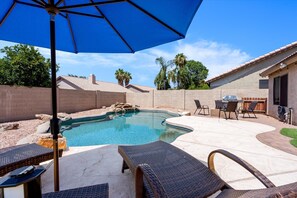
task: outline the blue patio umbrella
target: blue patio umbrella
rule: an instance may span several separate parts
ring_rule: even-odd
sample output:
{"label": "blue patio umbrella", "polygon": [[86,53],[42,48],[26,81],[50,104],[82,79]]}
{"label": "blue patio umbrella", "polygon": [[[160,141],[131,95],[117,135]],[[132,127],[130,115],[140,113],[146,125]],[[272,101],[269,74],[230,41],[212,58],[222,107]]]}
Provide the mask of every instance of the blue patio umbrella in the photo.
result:
{"label": "blue patio umbrella", "polygon": [[53,118],[51,121],[51,128],[53,136],[54,146],[54,171],[55,191],[59,191],[58,141],[59,123],[57,116],[56,81],[56,49],[69,52],[120,53],[130,53],[180,39],[184,38],[191,22],[202,1],[203,0],[0,0],[0,39],[3,40],[43,47],[51,49],[52,98],[52,108]]}

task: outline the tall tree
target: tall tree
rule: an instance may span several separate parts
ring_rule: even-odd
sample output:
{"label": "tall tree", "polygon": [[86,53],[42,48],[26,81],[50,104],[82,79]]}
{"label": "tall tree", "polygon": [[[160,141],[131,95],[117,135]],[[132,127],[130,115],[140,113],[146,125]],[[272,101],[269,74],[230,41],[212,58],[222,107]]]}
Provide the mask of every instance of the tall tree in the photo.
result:
{"label": "tall tree", "polygon": [[123,69],[118,69],[117,71],[116,69],[115,76],[118,81],[118,84],[122,86],[124,86],[124,73],[125,73]]}
{"label": "tall tree", "polygon": [[51,87],[50,68],[50,60],[43,57],[39,51],[32,46],[18,44],[14,46],[5,47],[0,50],[3,53],[5,53],[4,57],[0,61],[0,84],[7,85],[37,86],[38,87]]}
{"label": "tall tree", "polygon": [[205,82],[206,77],[207,79],[208,74],[208,70],[202,63],[198,61],[191,60],[187,62],[186,66],[188,69],[190,75],[191,81],[191,89],[197,89],[204,88],[204,89],[208,87],[206,83]]}
{"label": "tall tree", "polygon": [[130,72],[124,72],[124,76],[125,86],[127,86],[132,78],[132,76]]}
{"label": "tall tree", "polygon": [[160,58],[156,58],[155,63],[160,66],[160,70],[156,77],[155,78],[154,83],[156,86],[158,90],[165,90],[170,88],[170,86],[167,75],[167,68],[172,65],[172,61],[167,61],[162,57],[158,57]]}

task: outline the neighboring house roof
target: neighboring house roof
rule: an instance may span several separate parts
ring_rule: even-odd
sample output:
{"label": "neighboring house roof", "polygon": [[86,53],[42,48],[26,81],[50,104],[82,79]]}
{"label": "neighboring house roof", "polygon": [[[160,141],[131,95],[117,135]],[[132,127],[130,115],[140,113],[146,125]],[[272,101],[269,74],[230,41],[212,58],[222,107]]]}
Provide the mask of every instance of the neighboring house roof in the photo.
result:
{"label": "neighboring house roof", "polygon": [[[283,69],[287,67],[289,65],[293,63],[297,62],[297,51],[295,52],[290,55],[286,57],[280,61],[276,63],[271,66],[266,70],[264,70],[261,74],[260,72],[260,76],[265,77],[273,73]],[[296,65],[295,63],[294,65]]]}
{"label": "neighboring house roof", "polygon": [[152,90],[155,90],[155,88],[147,86],[143,86],[132,84],[128,84],[126,87],[127,89],[132,88],[137,90],[141,92],[148,92]]}
{"label": "neighboring house roof", "polygon": [[87,90],[91,90],[96,91],[96,90],[100,91],[113,92],[124,92],[133,93],[131,90],[127,89],[124,87],[115,83],[99,81],[94,80],[94,84],[90,79],[81,78],[77,77],[65,76],[60,76],[59,78],[58,76],[57,82],[58,84],[62,81],[75,89]]}
{"label": "neighboring house roof", "polygon": [[247,68],[248,67],[255,65],[255,64],[270,58],[278,54],[282,53],[291,49],[297,46],[297,42],[294,42],[292,43],[280,48],[266,54],[256,58],[239,66],[238,67],[213,78],[206,81],[207,83],[211,83],[225,77],[226,76],[230,75],[239,71]]}

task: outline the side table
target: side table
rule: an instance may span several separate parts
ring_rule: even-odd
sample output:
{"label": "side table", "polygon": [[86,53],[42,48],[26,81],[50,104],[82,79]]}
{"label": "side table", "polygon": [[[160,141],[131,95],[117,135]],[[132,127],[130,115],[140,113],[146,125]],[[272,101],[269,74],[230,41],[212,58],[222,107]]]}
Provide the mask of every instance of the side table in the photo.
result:
{"label": "side table", "polygon": [[0,179],[0,198],[28,198],[32,197],[36,198],[40,198],[42,197],[41,188],[41,183],[40,176],[45,172],[45,168],[41,166],[38,166],[30,173],[23,175],[19,177],[13,177],[11,176],[12,172],[16,172],[19,170],[23,170],[27,167],[23,167],[15,170],[7,174],[1,178]]}

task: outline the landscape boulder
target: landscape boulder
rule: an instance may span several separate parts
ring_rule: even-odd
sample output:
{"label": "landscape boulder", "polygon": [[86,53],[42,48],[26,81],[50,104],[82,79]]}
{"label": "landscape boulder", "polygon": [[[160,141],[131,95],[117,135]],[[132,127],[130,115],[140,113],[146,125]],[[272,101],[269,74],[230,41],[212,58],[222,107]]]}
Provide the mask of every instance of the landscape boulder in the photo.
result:
{"label": "landscape boulder", "polygon": [[6,131],[7,130],[11,130],[18,129],[19,128],[19,124],[17,123],[11,123],[9,124],[4,124],[0,125],[0,132]]}

